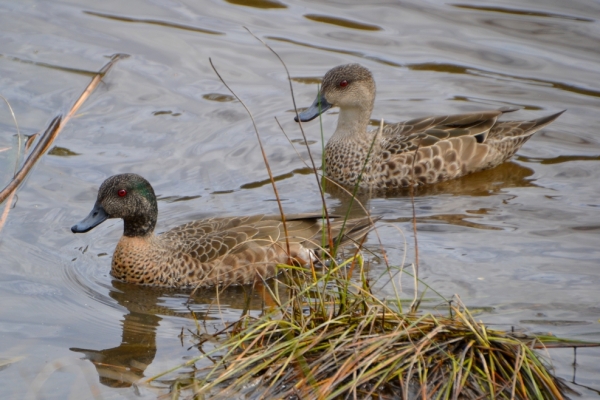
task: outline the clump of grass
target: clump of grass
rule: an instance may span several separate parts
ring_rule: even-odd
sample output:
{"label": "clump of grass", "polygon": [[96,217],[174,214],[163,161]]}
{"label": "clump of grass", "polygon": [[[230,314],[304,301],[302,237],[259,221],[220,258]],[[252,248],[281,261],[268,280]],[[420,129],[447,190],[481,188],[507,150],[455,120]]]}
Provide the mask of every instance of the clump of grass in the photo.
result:
{"label": "clump of grass", "polygon": [[[191,391],[195,398],[232,398],[239,396],[306,399],[371,398],[472,399],[490,398],[509,399],[563,399],[566,386],[554,376],[534,349],[543,347],[545,342],[559,342],[555,337],[528,336],[490,329],[476,320],[459,300],[442,315],[431,313],[403,313],[401,301],[383,302],[371,292],[360,255],[346,261],[349,266],[337,265],[324,272],[304,271],[296,267],[285,266],[285,277],[276,288],[284,286],[286,292],[274,289],[269,292],[276,306],[257,317],[246,315],[227,330],[216,335],[222,341],[215,349],[185,364],[191,366],[203,359],[211,359],[214,365],[197,370],[189,377],[173,386],[174,395]],[[361,279],[348,279],[353,268],[358,270]]]}

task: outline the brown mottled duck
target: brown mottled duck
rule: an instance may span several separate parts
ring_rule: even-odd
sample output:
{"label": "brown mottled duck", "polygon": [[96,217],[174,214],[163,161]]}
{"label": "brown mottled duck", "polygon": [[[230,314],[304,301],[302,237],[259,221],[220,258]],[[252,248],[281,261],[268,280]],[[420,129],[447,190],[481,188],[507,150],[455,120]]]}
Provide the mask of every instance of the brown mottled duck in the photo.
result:
{"label": "brown mottled duck", "polygon": [[310,121],[328,109],[336,106],[340,109],[337,128],[325,147],[325,171],[328,178],[347,186],[354,186],[358,183],[364,189],[390,190],[413,185],[430,184],[460,177],[467,174],[495,167],[508,159],[537,131],[554,121],[564,111],[531,121],[497,121],[503,113],[517,111],[516,107],[452,115],[423,117],[403,122],[385,125],[380,133],[378,129],[367,131],[375,99],[375,83],[370,70],[358,64],[347,64],[330,69],[324,76],[320,92],[313,104],[298,115],[302,122]]}
{"label": "brown mottled duck", "polygon": [[[137,174],[120,174],[106,179],[100,187],[95,205],[87,217],[70,229],[75,233],[87,232],[109,218],[121,218],[124,222],[123,234],[113,254],[111,272],[116,279],[137,284],[168,287],[204,287],[248,284],[274,276],[280,263],[296,262],[304,265],[316,260],[322,233],[321,214],[303,214],[286,216],[290,254],[288,254],[283,224],[280,216],[260,215],[237,217],[218,217],[190,222],[158,235],[154,233],[158,214],[157,201],[153,188],[147,180]],[[332,220],[332,235],[338,236],[343,227],[342,243],[363,237],[372,226],[372,220],[368,217],[346,220]]]}

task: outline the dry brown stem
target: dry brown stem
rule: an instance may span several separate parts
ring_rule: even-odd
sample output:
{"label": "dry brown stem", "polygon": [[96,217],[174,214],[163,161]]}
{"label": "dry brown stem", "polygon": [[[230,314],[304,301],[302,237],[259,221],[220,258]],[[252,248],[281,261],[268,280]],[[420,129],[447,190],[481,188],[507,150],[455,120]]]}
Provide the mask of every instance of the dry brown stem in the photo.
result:
{"label": "dry brown stem", "polygon": [[0,203],[4,202],[20,185],[31,170],[35,164],[48,149],[66,124],[80,108],[82,104],[86,101],[105,75],[114,65],[119,60],[127,56],[119,53],[111,57],[111,61],[106,64],[92,79],[90,83],[76,101],[65,117],[59,116],[54,118],[34,148],[21,168],[15,175],[11,181],[0,193]]}
{"label": "dry brown stem", "polygon": [[289,236],[287,228],[286,220],[274,177],[273,176],[260,136],[258,129],[253,116],[249,109],[241,99],[229,86],[221,76],[214,65],[211,58],[209,58],[210,64],[217,76],[234,97],[240,102],[247,112],[252,122],[262,154],[264,161],[272,186],[276,199],[282,220],[286,242],[286,248],[288,256],[291,256],[289,241]]}

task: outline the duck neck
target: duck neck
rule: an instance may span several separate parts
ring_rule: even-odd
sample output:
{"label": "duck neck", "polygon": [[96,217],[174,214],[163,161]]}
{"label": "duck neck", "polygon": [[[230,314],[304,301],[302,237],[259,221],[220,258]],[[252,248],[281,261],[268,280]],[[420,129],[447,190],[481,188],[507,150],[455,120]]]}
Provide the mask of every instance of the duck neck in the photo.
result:
{"label": "duck neck", "polygon": [[351,140],[356,140],[361,138],[365,135],[373,107],[348,107],[340,108],[337,127],[331,140],[342,140],[346,141]]}
{"label": "duck neck", "polygon": [[152,213],[149,213],[145,215],[139,215],[125,219],[124,220],[124,231],[123,235],[129,237],[147,237],[152,236],[156,225],[157,215],[157,209],[155,208]]}

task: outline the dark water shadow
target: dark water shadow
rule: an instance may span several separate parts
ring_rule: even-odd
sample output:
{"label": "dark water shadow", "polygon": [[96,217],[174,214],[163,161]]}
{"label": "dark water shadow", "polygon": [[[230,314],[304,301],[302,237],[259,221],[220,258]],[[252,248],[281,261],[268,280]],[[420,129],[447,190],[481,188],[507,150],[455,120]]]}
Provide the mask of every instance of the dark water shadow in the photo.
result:
{"label": "dark water shadow", "polygon": [[225,0],[226,2],[234,5],[251,7],[255,8],[264,9],[275,9],[288,8],[285,4],[275,0]]}
{"label": "dark water shadow", "polygon": [[305,14],[304,18],[314,21],[343,27],[353,29],[365,30],[370,31],[378,31],[383,29],[378,26],[350,20],[331,16],[312,14]]}
{"label": "dark water shadow", "polygon": [[600,91],[589,88],[581,87],[563,82],[546,80],[535,78],[512,75],[495,72],[458,64],[442,63],[430,62],[432,63],[417,63],[404,65],[411,70],[424,71],[439,72],[457,74],[464,74],[480,76],[484,76],[492,78],[508,79],[508,80],[543,86],[547,86],[564,91],[592,97],[600,97]]}
{"label": "dark water shadow", "polygon": [[[316,45],[308,42],[304,42],[287,38],[275,36],[267,36],[266,39],[276,41],[292,44],[313,49],[336,53],[349,55],[369,60],[393,67],[404,67],[404,64],[397,63],[391,60],[369,55],[361,52],[355,51],[344,50],[336,48]],[[300,82],[305,82],[301,80],[307,78],[291,78],[294,80],[300,79]],[[320,82],[320,77],[316,79]]]}
{"label": "dark water shadow", "polygon": [[452,4],[450,5],[457,8],[468,9],[478,11],[492,12],[501,13],[519,16],[527,16],[562,19],[573,20],[583,22],[595,22],[595,20],[586,18],[572,16],[560,14],[532,10],[511,8],[507,7],[485,6],[479,6],[464,4]]}
{"label": "dark water shadow", "polygon": [[[291,178],[296,174],[305,175],[309,175],[313,173],[312,168],[306,167],[295,169],[288,173],[281,174],[273,177],[274,181],[276,182]],[[267,179],[259,181],[251,182],[243,184],[239,187],[242,189],[253,189],[272,184],[270,179]]]}
{"label": "dark water shadow", "polygon": [[206,29],[193,26],[160,20],[137,18],[104,13],[97,12],[93,11],[84,11],[85,14],[117,21],[133,23],[140,23],[160,26],[182,30],[214,35],[223,35],[226,33]]}
{"label": "dark water shadow", "polygon": [[[433,62],[402,64],[386,59],[370,56],[361,52],[344,50],[330,47],[319,46],[312,44],[281,37],[269,36],[267,40],[273,40],[324,51],[349,55],[369,60],[390,66],[397,67],[406,68],[417,71],[424,71],[481,76],[489,78],[504,79],[542,86],[546,86],[572,93],[593,97],[600,97],[600,91],[590,88],[582,87],[563,82],[546,80],[531,77],[511,75],[460,64]],[[320,82],[320,78],[313,78],[299,77],[291,79],[303,83],[314,83],[315,80]]]}
{"label": "dark water shadow", "polygon": [[12,61],[24,64],[29,64],[55,70],[82,75],[89,77],[94,77],[99,72],[75,68],[66,67],[39,61],[34,61],[18,57],[11,56],[3,54],[0,54],[0,58],[6,58]]}
{"label": "dark water shadow", "polygon": [[[216,309],[221,307],[231,313],[232,310],[240,310],[239,315],[250,310],[262,310],[264,297],[260,293],[265,289],[260,284],[255,287],[241,286],[222,289],[217,293],[216,289],[199,290],[190,298],[190,292],[175,289],[148,287],[113,280],[109,296],[127,311],[122,321],[122,332],[121,343],[117,346],[99,350],[70,347],[71,351],[84,354],[83,358],[92,362],[98,373],[100,384],[114,388],[130,387],[145,376],[145,370],[153,362],[157,352],[157,330],[165,317],[195,318],[202,325],[212,321],[221,323],[221,318],[215,318]],[[166,301],[172,303],[174,299],[179,306],[165,306]]]}

